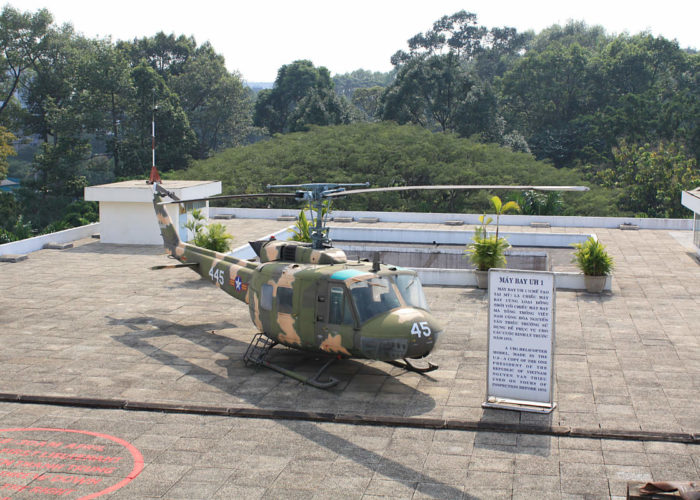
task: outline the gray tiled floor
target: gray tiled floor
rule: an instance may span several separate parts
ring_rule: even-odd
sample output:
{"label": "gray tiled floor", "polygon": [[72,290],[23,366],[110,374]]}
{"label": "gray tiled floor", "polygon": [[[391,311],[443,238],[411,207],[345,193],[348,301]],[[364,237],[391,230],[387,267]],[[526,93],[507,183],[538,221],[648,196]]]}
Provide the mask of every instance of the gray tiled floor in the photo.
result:
{"label": "gray tiled floor", "polygon": [[[485,390],[487,300],[485,292],[469,288],[426,288],[431,307],[448,327],[442,343],[431,356],[441,369],[423,377],[378,363],[350,361],[335,364],[331,373],[343,381],[337,388],[326,392],[300,385],[273,372],[245,367],[240,359],[254,331],[246,308],[185,269],[150,271],[148,267],[167,262],[160,248],[108,245],[86,239],[67,251],[42,250],[20,263],[0,263],[0,393],[93,397],[276,409],[295,409],[357,414],[433,417],[503,422],[547,423],[590,429],[700,433],[700,265],[674,235],[666,231],[594,230],[618,262],[611,294],[599,296],[567,291],[557,292],[555,412],[547,417],[481,408]],[[0,427],[59,427],[102,432],[128,440],[144,454],[146,466],[137,479],[111,496],[115,498],[373,498],[605,498],[624,495],[627,481],[700,479],[700,450],[697,445],[549,437],[499,433],[393,428],[51,407],[0,403]],[[284,227],[282,221],[230,221],[237,245]],[[296,353],[280,350],[279,359],[300,363]]]}

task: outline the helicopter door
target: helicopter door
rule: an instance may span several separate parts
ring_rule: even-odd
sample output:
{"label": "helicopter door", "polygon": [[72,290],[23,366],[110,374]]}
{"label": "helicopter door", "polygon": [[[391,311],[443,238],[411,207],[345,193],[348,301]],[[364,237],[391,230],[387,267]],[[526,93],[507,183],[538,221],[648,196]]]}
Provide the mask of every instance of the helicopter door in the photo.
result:
{"label": "helicopter door", "polygon": [[354,346],[355,322],[349,297],[348,292],[343,284],[332,283],[321,283],[318,290],[316,314],[316,340],[319,348],[330,353],[344,354],[349,355]]}

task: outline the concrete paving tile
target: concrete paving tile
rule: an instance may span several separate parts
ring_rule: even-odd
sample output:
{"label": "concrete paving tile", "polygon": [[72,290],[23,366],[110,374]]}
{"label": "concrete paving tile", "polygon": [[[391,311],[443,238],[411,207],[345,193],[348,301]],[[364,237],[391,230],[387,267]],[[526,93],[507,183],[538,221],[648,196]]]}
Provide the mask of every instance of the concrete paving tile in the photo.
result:
{"label": "concrete paving tile", "polygon": [[542,448],[549,449],[556,448],[556,444],[557,438],[551,436],[527,434],[518,434],[517,445],[520,448]]}
{"label": "concrete paving tile", "polygon": [[332,500],[336,499],[351,500],[358,500],[365,497],[363,493],[355,491],[349,490],[343,490],[339,491],[331,490],[319,490],[313,493],[312,500]]}
{"label": "concrete paving tile", "polygon": [[551,476],[559,476],[560,471],[559,469],[560,462],[558,458],[542,457],[522,455],[517,455],[515,462],[515,474],[518,475],[523,474],[528,475]]}
{"label": "concrete paving tile", "polygon": [[614,440],[606,439],[600,441],[601,449],[605,452],[622,452],[645,453],[645,448],[644,443],[640,441],[622,440]]}
{"label": "concrete paving tile", "polygon": [[[514,489],[510,498],[514,500],[522,500],[535,498],[549,500],[561,499],[562,497],[560,492],[558,489],[555,491],[549,491],[538,489]],[[482,498],[488,498],[487,496]]]}
{"label": "concrete paving tile", "polygon": [[604,450],[603,453],[604,463],[607,465],[633,465],[648,466],[648,460],[645,453],[639,453],[623,451],[608,451]]}
{"label": "concrete paving tile", "polygon": [[201,452],[191,451],[170,450],[166,450],[158,455],[156,463],[165,464],[178,464],[193,465],[199,462],[203,454]]}
{"label": "concrete paving tile", "polygon": [[187,482],[193,482],[197,483],[204,482],[212,482],[219,485],[227,480],[233,474],[233,467],[229,468],[222,467],[219,463],[220,467],[193,467],[182,476],[182,481]]}
{"label": "concrete paving tile", "polygon": [[510,473],[493,472],[485,471],[473,471],[469,470],[465,482],[465,491],[469,492],[474,489],[483,489],[485,486],[496,490],[504,490],[511,491],[513,487],[514,475]]}
{"label": "concrete paving tile", "polygon": [[379,500],[383,499],[396,500],[407,500],[411,498],[411,496],[406,497],[396,496],[380,496],[364,494],[362,497],[363,500]]}
{"label": "concrete paving tile", "polygon": [[166,498],[176,498],[197,499],[206,500],[212,497],[217,490],[221,487],[220,483],[201,482],[189,481],[181,479],[168,490],[165,495]]}
{"label": "concrete paving tile", "polygon": [[443,468],[423,469],[422,473],[425,481],[434,483],[455,484],[463,484],[467,474],[466,468],[461,467],[459,468]]}
{"label": "concrete paving tile", "polygon": [[515,457],[510,457],[508,458],[475,458],[469,461],[468,466],[468,471],[473,471],[496,472],[512,474],[515,469]]}
{"label": "concrete paving tile", "polygon": [[263,498],[265,491],[265,487],[256,487],[252,486],[248,487],[234,484],[224,484],[210,497],[214,499],[258,499]]}
{"label": "concrete paving tile", "polygon": [[407,498],[412,498],[418,484],[418,481],[406,481],[396,482],[377,474],[375,474],[366,487],[365,494],[378,497]]}
{"label": "concrete paving tile", "polygon": [[665,468],[688,471],[687,474],[692,474],[695,469],[695,465],[691,457],[687,455],[683,455],[675,454],[671,455],[661,454],[646,454],[650,467]]}
{"label": "concrete paving tile", "polygon": [[590,496],[610,497],[610,490],[607,478],[603,476],[601,477],[590,476],[588,477],[577,477],[561,478],[561,489],[562,495],[566,494],[583,495],[587,498]]}
{"label": "concrete paving tile", "polygon": [[649,467],[637,465],[632,466],[618,465],[606,465],[606,474],[608,479],[617,481],[621,480],[626,481],[652,481],[653,478]]}
{"label": "concrete paving tile", "polygon": [[326,470],[315,470],[311,469],[302,474],[298,473],[286,472],[284,471],[277,475],[274,481],[270,484],[270,488],[277,489],[303,489],[311,491],[314,491],[325,483]]}
{"label": "concrete paving tile", "polygon": [[459,469],[465,472],[470,464],[470,457],[465,455],[460,455],[440,454],[430,453],[426,458],[424,462],[424,470],[428,471],[432,471],[436,469]]}
{"label": "concrete paving tile", "polygon": [[516,446],[517,444],[518,434],[513,434],[490,432],[481,432],[476,435],[475,442],[475,447],[489,447],[490,445],[511,446]]}
{"label": "concrete paving tile", "polygon": [[[497,500],[509,500],[514,497],[512,489],[502,490],[498,490],[485,486],[481,488],[473,487],[466,489],[465,487],[464,496],[464,500],[482,500],[480,499],[488,500],[492,499]],[[531,495],[526,498],[533,498]]]}
{"label": "concrete paving tile", "polygon": [[276,489],[270,488],[265,491],[262,498],[272,500],[308,500],[309,496],[309,491],[301,489]]}
{"label": "concrete paving tile", "polygon": [[603,451],[584,449],[571,449],[565,448],[560,450],[560,459],[562,463],[567,463],[571,462],[593,464],[604,464]]}
{"label": "concrete paving tile", "polygon": [[527,474],[517,473],[514,475],[513,488],[513,492],[526,490],[531,491],[559,492],[560,488],[559,477],[539,474]]}
{"label": "concrete paving tile", "polygon": [[440,498],[462,498],[464,487],[461,485],[451,485],[440,483],[436,483],[420,482],[417,487],[413,499],[418,500]]}
{"label": "concrete paving tile", "polygon": [[[648,441],[644,443],[644,451],[649,455],[657,454],[668,455],[681,455],[690,456],[689,452],[692,447],[686,444],[680,443],[673,443]],[[650,459],[654,457],[650,457]]]}
{"label": "concrete paving tile", "polygon": [[602,476],[606,474],[606,467],[602,464],[594,464],[575,462],[560,462],[560,474],[563,482],[564,478],[574,478],[579,477]]}

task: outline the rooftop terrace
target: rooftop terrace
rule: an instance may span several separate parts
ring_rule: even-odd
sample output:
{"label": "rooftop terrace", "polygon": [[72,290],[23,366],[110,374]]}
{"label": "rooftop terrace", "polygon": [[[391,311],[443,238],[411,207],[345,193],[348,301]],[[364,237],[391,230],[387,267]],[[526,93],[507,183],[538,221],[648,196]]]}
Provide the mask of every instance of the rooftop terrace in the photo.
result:
{"label": "rooftop terrace", "polygon": [[[550,416],[481,408],[486,392],[487,292],[473,288],[425,288],[430,307],[447,328],[441,343],[429,358],[441,368],[427,375],[408,373],[379,362],[348,360],[336,363],[329,372],[342,382],[327,392],[299,384],[275,372],[246,367],[241,358],[255,330],[245,307],[186,269],[150,271],[151,266],[167,263],[162,247],[106,245],[92,239],[77,240],[74,249],[35,251],[27,261],[0,264],[0,363],[2,367],[0,414],[1,427],[82,429],[121,437],[143,453],[145,468],[132,482],[112,494],[112,498],[376,498],[624,498],[628,481],[700,480],[700,269],[688,231],[593,229],[615,258],[617,264],[612,293],[600,295],[557,290],[554,400],[559,404]],[[225,222],[236,237],[235,245],[267,235],[290,224],[269,220],[234,219]],[[321,365],[295,351],[279,349],[276,360],[310,371]],[[507,226],[501,230],[592,232],[576,228],[539,229]],[[159,402],[167,412],[138,411],[139,405],[152,407]],[[91,402],[70,402],[71,398],[97,398]],[[191,414],[171,413],[175,408],[188,409]],[[222,407],[234,416],[216,416]],[[397,227],[397,222],[371,225]],[[127,479],[129,470],[115,472]]]}

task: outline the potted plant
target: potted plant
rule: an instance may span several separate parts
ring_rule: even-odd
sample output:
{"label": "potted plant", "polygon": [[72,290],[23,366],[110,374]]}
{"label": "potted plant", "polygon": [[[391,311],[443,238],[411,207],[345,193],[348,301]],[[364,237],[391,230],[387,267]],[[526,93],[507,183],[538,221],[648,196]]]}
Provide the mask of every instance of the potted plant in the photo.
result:
{"label": "potted plant", "polygon": [[591,293],[598,293],[602,292],[607,279],[614,267],[613,259],[608,253],[604,246],[596,238],[590,237],[583,243],[572,244],[576,248],[573,259],[584,275],[586,290]]}
{"label": "potted plant", "polygon": [[497,216],[496,233],[494,236],[489,236],[486,226],[491,223],[493,219],[482,214],[479,218],[481,226],[476,228],[472,241],[467,245],[465,253],[469,254],[470,261],[474,264],[476,268],[475,272],[477,280],[477,284],[478,288],[488,288],[488,270],[492,268],[505,267],[507,262],[504,253],[510,246],[507,240],[499,237],[499,229],[500,215],[505,213],[510,210],[515,210],[519,209],[517,203],[512,201],[508,202],[504,205],[498,196],[491,197],[490,202]]}

